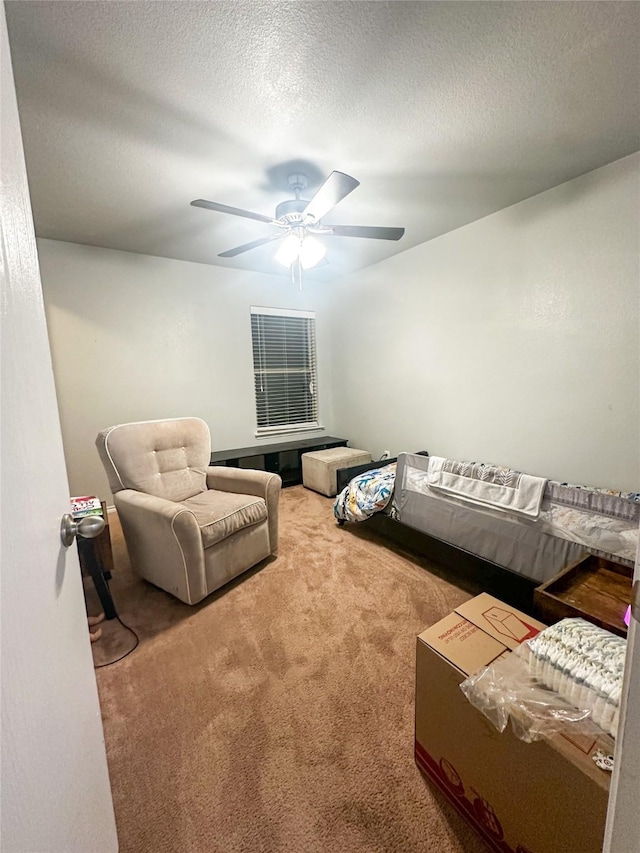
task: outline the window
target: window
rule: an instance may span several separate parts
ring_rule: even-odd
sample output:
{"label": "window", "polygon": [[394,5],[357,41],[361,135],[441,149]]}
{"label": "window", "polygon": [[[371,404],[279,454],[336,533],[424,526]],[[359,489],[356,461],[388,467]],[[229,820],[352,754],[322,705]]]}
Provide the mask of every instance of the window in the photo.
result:
{"label": "window", "polygon": [[315,326],[315,314],[311,312],[251,307],[254,376],[257,420],[257,434],[281,433],[318,428]]}

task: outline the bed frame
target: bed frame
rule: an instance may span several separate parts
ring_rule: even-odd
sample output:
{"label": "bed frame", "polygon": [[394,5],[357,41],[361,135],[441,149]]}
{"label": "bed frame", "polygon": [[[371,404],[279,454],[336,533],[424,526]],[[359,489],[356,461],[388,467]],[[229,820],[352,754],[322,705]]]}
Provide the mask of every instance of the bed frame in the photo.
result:
{"label": "bed frame", "polygon": [[[435,571],[472,594],[487,592],[518,608],[530,613],[533,609],[533,592],[538,583],[469,552],[410,527],[383,513],[377,513],[368,520],[354,524],[347,524],[343,521],[338,521],[339,525],[353,530],[357,529],[371,531],[418,556],[428,559],[434,566]],[[396,457],[337,470],[337,488],[339,494],[354,476],[397,461]],[[418,455],[428,455],[427,451],[420,451]]]}

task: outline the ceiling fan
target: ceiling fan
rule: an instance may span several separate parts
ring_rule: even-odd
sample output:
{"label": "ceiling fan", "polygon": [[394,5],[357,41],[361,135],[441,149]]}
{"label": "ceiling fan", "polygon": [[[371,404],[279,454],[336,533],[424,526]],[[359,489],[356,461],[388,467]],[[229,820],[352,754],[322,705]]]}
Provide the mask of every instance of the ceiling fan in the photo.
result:
{"label": "ceiling fan", "polygon": [[397,241],[403,236],[405,229],[400,227],[384,227],[341,225],[323,225],[321,221],[335,206],[359,185],[359,181],[342,172],[333,171],[309,201],[300,197],[307,185],[307,177],[302,173],[291,174],[288,178],[289,189],[294,194],[294,198],[286,200],[276,206],[274,217],[202,199],[192,200],[191,205],[255,220],[275,226],[277,230],[272,234],[220,253],[219,257],[230,258],[277,240],[282,241],[275,258],[301,276],[301,271],[327,262],[325,257],[326,247],[317,237],[351,237]]}

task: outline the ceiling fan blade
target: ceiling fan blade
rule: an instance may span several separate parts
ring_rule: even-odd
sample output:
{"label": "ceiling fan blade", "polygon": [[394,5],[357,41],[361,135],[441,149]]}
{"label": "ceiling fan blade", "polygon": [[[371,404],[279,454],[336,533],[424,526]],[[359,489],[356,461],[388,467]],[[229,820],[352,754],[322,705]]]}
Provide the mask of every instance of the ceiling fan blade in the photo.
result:
{"label": "ceiling fan blade", "polygon": [[317,221],[321,219],[336,205],[359,185],[359,181],[344,173],[334,170],[325,181],[310,201],[302,214],[303,217],[308,217]]}
{"label": "ceiling fan blade", "polygon": [[257,213],[219,203],[214,202],[201,199],[197,199],[189,203],[194,206],[243,217],[272,224],[276,221],[273,218]]}
{"label": "ceiling fan blade", "polygon": [[384,227],[336,225],[331,225],[327,236],[338,236],[390,240],[397,241],[404,235],[405,229],[401,227]]}
{"label": "ceiling fan blade", "polygon": [[278,239],[282,238],[282,234],[277,233],[272,235],[255,240],[249,243],[244,244],[219,254],[218,257],[228,258],[233,257]]}

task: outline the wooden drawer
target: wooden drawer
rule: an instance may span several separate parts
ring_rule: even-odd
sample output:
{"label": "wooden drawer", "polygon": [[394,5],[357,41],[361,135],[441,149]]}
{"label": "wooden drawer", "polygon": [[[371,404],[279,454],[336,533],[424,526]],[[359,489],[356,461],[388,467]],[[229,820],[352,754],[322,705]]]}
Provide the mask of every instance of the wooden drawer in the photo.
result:
{"label": "wooden drawer", "polygon": [[587,555],[582,559],[571,565],[534,590],[534,604],[537,614],[542,621],[552,623],[568,617],[582,617],[618,635],[627,637],[627,629],[623,617],[631,601],[633,568],[597,556]]}

